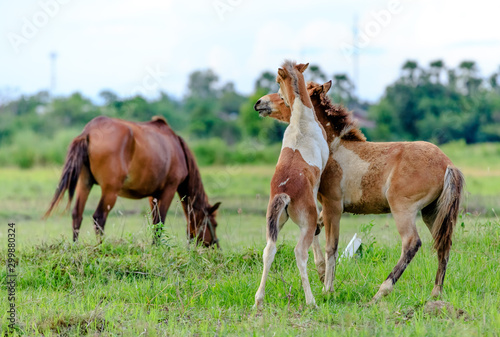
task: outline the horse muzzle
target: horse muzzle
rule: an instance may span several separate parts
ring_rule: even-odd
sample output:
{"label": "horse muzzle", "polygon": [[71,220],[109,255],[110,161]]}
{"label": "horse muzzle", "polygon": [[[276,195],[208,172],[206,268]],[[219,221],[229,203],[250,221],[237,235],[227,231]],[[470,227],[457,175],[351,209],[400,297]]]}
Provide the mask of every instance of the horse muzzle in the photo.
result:
{"label": "horse muzzle", "polygon": [[254,110],[258,112],[261,117],[265,117],[269,116],[272,112],[272,110],[270,106],[269,105],[269,101],[264,101],[260,99],[255,103],[254,108]]}

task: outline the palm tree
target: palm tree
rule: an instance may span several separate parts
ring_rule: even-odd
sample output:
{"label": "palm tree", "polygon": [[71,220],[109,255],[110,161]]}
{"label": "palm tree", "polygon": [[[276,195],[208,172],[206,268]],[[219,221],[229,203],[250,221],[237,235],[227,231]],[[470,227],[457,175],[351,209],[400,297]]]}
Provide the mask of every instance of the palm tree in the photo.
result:
{"label": "palm tree", "polygon": [[493,73],[489,78],[489,83],[493,91],[500,92],[500,85],[498,80],[500,76],[500,68],[499,71],[497,73]]}
{"label": "palm tree", "polygon": [[403,77],[409,80],[410,83],[414,84],[416,83],[415,79],[416,75],[416,70],[418,70],[418,63],[415,61],[408,60],[402,67],[403,73]]}
{"label": "palm tree", "polygon": [[461,76],[463,85],[468,95],[475,93],[479,88],[482,82],[482,79],[477,77],[477,72],[478,70],[475,61],[462,61],[459,66],[459,68],[461,71]]}
{"label": "palm tree", "polygon": [[442,60],[437,60],[430,63],[430,64],[432,76],[434,77],[435,83],[440,84],[440,79],[442,70],[445,68],[444,63]]}

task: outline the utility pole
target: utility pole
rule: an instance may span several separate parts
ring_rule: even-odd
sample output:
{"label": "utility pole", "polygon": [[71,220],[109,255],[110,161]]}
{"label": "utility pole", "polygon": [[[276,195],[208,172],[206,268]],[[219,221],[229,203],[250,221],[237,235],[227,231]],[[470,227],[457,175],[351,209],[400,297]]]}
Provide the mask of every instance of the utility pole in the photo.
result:
{"label": "utility pole", "polygon": [[55,92],[57,80],[56,67],[57,55],[58,54],[54,51],[50,53],[50,69],[50,93],[53,97],[55,94]]}
{"label": "utility pole", "polygon": [[353,51],[352,55],[353,59],[353,72],[354,92],[354,96],[358,98],[359,92],[359,57],[358,34],[358,20],[357,15],[354,15],[353,24]]}

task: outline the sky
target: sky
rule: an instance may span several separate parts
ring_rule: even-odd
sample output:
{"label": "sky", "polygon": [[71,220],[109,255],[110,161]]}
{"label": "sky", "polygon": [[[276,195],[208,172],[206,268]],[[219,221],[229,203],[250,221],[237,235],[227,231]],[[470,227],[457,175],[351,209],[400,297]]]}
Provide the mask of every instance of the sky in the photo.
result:
{"label": "sky", "polygon": [[[488,0],[463,1],[441,0],[356,0],[349,1],[319,0],[302,1],[292,0],[192,0],[186,1],[160,0],[29,0],[15,1],[0,0],[0,97],[34,93],[51,88],[51,63],[49,55],[54,51],[57,55],[54,95],[66,95],[78,91],[96,101],[101,90],[111,90],[124,97],[140,94],[153,98],[162,90],[180,99],[186,94],[188,77],[192,71],[212,68],[219,77],[221,86],[228,81],[234,82],[237,90],[244,94],[252,94],[256,78],[265,70],[275,72],[285,58],[319,65],[331,79],[335,73],[347,73],[356,83],[357,93],[362,99],[375,102],[383,95],[385,87],[398,78],[402,64],[409,58],[424,66],[437,59],[442,59],[448,67],[457,67],[462,60],[476,60],[481,76],[488,76],[500,68],[500,31],[497,27],[499,9],[495,2]],[[359,30],[357,46],[353,47],[355,21]],[[358,63],[353,62],[353,49],[359,53]]]}

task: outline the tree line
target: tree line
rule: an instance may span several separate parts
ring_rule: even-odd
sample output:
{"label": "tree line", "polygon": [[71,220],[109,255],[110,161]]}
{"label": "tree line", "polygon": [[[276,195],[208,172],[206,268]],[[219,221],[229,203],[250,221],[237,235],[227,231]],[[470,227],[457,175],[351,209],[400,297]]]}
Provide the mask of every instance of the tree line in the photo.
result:
{"label": "tree line", "polygon": [[477,64],[472,61],[462,61],[457,68],[447,68],[442,60],[437,60],[424,67],[419,66],[416,61],[408,61],[402,66],[400,77],[391,85],[387,87],[381,100],[370,107],[370,115],[376,123],[376,128],[367,132],[371,138],[379,140],[426,140],[441,144],[454,140],[462,139],[469,143],[500,141],[500,72],[496,72],[485,78],[479,77]]}
{"label": "tree line", "polygon": [[[254,104],[262,95],[278,91],[274,72],[265,71],[256,79],[253,94],[245,95],[238,92],[232,82],[220,83],[219,77],[211,69],[195,71],[189,75],[187,93],[182,99],[176,99],[164,92],[160,92],[157,98],[149,99],[139,96],[124,98],[109,90],[104,90],[98,95],[102,103],[98,104],[78,92],[66,97],[53,97],[45,90],[32,95],[23,95],[16,99],[5,101],[0,99],[0,153],[6,148],[12,151],[17,143],[28,142],[27,138],[32,137],[37,146],[45,144],[41,139],[54,139],[61,130],[71,130],[74,135],[89,121],[96,116],[103,115],[137,121],[145,121],[156,115],[164,116],[175,130],[190,140],[229,146],[236,146],[242,142],[253,142],[264,146],[280,143],[286,126],[269,118],[261,119],[253,109]],[[472,61],[462,61],[457,68],[449,68],[440,60],[432,62],[427,66],[421,66],[415,61],[408,60],[402,67],[399,78],[385,89],[383,96],[378,102],[371,104],[361,101],[354,93],[354,85],[346,74],[335,74],[330,77],[317,65],[310,65],[306,79],[322,82],[332,79],[333,83],[330,94],[334,102],[343,104],[373,122],[370,128],[363,129],[369,140],[380,141],[411,140],[425,140],[440,144],[460,139],[470,143],[500,140],[500,76],[499,71],[483,79],[479,74],[477,64]],[[65,155],[59,154],[43,161],[60,162]],[[3,161],[0,155],[0,164],[9,162],[4,151]],[[61,151],[59,146],[53,152]],[[21,151],[26,151],[28,144]]]}

